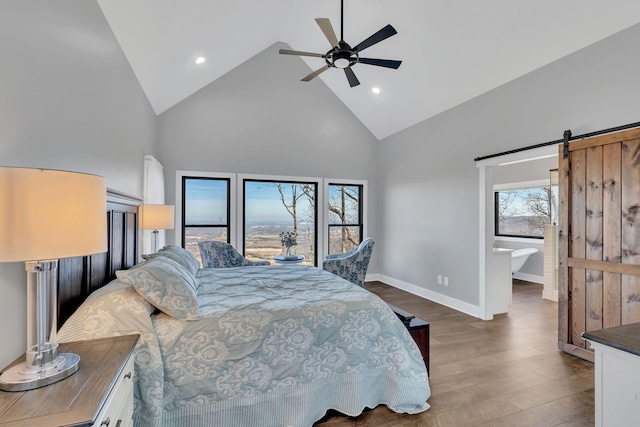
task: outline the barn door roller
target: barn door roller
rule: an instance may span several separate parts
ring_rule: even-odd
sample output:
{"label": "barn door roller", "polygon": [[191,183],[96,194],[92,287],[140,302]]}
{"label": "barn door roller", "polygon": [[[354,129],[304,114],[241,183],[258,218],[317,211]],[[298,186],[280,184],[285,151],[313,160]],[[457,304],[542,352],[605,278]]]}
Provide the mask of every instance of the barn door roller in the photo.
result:
{"label": "barn door roller", "polygon": [[569,150],[569,142],[571,138],[572,133],[571,130],[565,130],[563,136],[563,158],[566,159],[568,158]]}

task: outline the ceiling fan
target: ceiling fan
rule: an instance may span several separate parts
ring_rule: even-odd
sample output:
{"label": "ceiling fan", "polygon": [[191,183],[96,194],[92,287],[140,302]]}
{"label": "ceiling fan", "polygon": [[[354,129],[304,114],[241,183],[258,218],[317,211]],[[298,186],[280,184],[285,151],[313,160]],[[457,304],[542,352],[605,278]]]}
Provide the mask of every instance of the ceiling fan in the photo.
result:
{"label": "ceiling fan", "polygon": [[333,48],[324,54],[281,49],[279,51],[280,54],[303,56],[320,57],[325,59],[326,65],[313,72],[301,80],[307,82],[330,68],[336,68],[343,69],[351,88],[360,84],[360,83],[351,67],[358,63],[371,65],[389,68],[398,69],[402,61],[381,59],[367,58],[360,57],[360,53],[365,49],[386,39],[398,33],[391,25],[387,25],[354,47],[352,47],[344,41],[343,34],[343,0],[341,0],[341,39],[338,40],[330,21],[328,18],[316,18],[315,20]]}

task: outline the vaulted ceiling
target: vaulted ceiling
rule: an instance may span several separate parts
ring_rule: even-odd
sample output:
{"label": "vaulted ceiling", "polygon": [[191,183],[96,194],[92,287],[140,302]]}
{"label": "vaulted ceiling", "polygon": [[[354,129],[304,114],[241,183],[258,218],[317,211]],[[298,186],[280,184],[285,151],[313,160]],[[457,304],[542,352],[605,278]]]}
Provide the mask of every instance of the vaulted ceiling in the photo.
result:
{"label": "vaulted ceiling", "polygon": [[[305,85],[326,84],[378,139],[384,138],[640,22],[640,0],[422,0],[344,0],[344,40],[354,46],[389,23],[399,33],[367,49],[361,56],[403,60],[399,70],[356,64],[353,69],[362,84],[351,89],[342,70],[330,69],[309,83],[297,82],[303,89]],[[156,114],[161,113],[278,41],[286,42],[294,50],[325,53],[332,48],[314,20],[319,17],[329,18],[340,39],[340,0],[97,0]],[[325,65],[323,58],[303,57],[311,72]],[[299,57],[278,54],[277,61],[301,61]],[[194,59],[205,56],[206,62],[197,66]],[[373,87],[381,88],[378,96],[371,91]]]}

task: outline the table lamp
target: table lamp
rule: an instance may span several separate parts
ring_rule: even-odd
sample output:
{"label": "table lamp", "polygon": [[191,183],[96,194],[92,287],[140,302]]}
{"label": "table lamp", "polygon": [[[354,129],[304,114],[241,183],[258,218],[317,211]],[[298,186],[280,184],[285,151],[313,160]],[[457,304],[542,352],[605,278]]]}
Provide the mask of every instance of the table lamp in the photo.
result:
{"label": "table lamp", "polygon": [[58,259],[107,252],[107,221],[105,180],[101,177],[87,174],[63,171],[8,167],[0,167],[0,262],[11,262],[24,261],[27,274],[27,346],[25,361],[6,370],[0,376],[0,390],[11,391],[24,391],[44,386],[64,379],[78,370],[79,356],[71,353],[58,353],[56,340],[57,326],[57,273]]}
{"label": "table lamp", "polygon": [[144,230],[153,230],[154,237],[152,249],[153,253],[157,252],[159,230],[174,229],[174,205],[145,204],[140,207],[140,228]]}

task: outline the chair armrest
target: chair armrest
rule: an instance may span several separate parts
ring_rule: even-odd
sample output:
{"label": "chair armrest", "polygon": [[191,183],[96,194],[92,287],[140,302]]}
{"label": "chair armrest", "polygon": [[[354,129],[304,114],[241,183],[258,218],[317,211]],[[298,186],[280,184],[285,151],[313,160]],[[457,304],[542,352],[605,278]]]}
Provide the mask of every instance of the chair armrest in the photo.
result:
{"label": "chair armrest", "polygon": [[341,267],[339,266],[349,266],[353,263],[352,262],[349,258],[335,258],[331,259],[327,259],[323,260],[322,264],[324,269],[330,268],[331,269],[337,269]]}
{"label": "chair armrest", "polygon": [[245,258],[242,263],[241,266],[263,266],[270,265],[272,264],[268,261],[252,261],[248,260]]}
{"label": "chair armrest", "polygon": [[330,254],[325,257],[325,259],[346,259],[351,257],[357,254],[357,248],[354,249],[348,252],[339,254]]}

